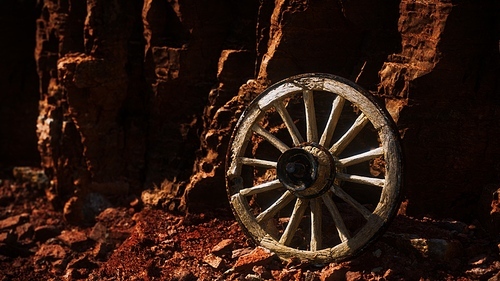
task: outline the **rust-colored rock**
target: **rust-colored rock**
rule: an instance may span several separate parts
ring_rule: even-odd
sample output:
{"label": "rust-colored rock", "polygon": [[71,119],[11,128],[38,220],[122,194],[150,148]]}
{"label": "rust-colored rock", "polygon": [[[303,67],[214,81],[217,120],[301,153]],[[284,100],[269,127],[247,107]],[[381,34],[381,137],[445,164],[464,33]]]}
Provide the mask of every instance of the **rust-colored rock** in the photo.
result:
{"label": "rust-colored rock", "polygon": [[208,254],[203,258],[203,262],[207,263],[207,264],[216,269],[221,269],[223,266],[224,268],[224,262],[222,258],[217,256],[214,254]]}
{"label": "rust-colored rock", "polygon": [[[38,30],[36,55],[40,79],[42,99],[38,125],[39,149],[42,155],[42,165],[53,180],[53,192],[65,203],[76,188],[84,191],[84,195],[92,190],[106,195],[113,194],[123,194],[129,192],[131,182],[136,191],[141,188],[138,178],[143,165],[143,159],[132,155],[142,155],[144,150],[143,136],[137,137],[140,130],[137,126],[138,115],[120,118],[120,114],[130,111],[140,112],[143,101],[137,98],[138,92],[131,93],[129,83],[140,83],[141,76],[136,72],[126,72],[126,64],[135,64],[142,56],[142,51],[136,50],[137,56],[126,58],[134,47],[128,48],[130,41],[141,32],[128,28],[136,22],[140,22],[140,13],[134,12],[134,5],[130,2],[114,5],[104,5],[99,1],[82,2],[65,5],[55,1],[48,0],[43,3],[41,18],[38,22]],[[137,103],[124,102],[126,97],[137,100]],[[126,183],[122,181],[126,174],[129,178]]]}
{"label": "rust-colored rock", "polygon": [[251,270],[254,266],[263,265],[267,265],[275,259],[276,259],[276,255],[268,250],[264,248],[259,246],[257,247],[251,252],[238,258],[236,262],[233,267],[235,271],[244,271]]}
{"label": "rust-colored rock", "polygon": [[386,101],[386,106],[395,121],[398,121],[400,111],[408,105],[411,81],[432,71],[439,60],[439,54],[438,45],[445,27],[447,18],[453,8],[451,2],[445,1],[423,1],[416,3],[412,1],[401,1],[398,28],[401,35],[402,45],[402,49],[401,53],[391,55],[382,67],[379,73],[381,81],[379,85],[379,93],[389,98]]}
{"label": "rust-colored rock", "polygon": [[257,265],[252,268],[252,271],[257,275],[259,279],[263,279],[266,280],[271,278],[272,276],[271,272],[266,267],[261,265]]}
{"label": "rust-colored rock", "polygon": [[347,271],[347,268],[343,267],[342,265],[332,264],[327,267],[326,267],[321,271],[320,278],[321,281],[328,281],[345,280]]}
{"label": "rust-colored rock", "polygon": [[74,224],[82,223],[84,221],[83,210],[82,212],[83,206],[82,201],[79,197],[74,196],[68,199],[64,206],[63,212],[64,218],[67,222]]}
{"label": "rust-colored rock", "polygon": [[[386,107],[398,123],[403,134],[403,144],[405,155],[406,194],[408,201],[406,214],[419,216],[426,215],[470,219],[474,211],[483,186],[492,183],[493,177],[498,181],[497,162],[490,156],[499,154],[499,147],[491,145],[487,140],[496,135],[498,115],[498,69],[499,57],[497,40],[490,41],[484,34],[495,29],[489,24],[490,20],[477,20],[494,9],[493,1],[487,1],[483,7],[466,1],[456,5],[450,1],[428,1],[401,1],[398,28],[401,35],[402,50],[389,57],[380,70],[380,82],[377,94],[386,98]],[[477,69],[486,69],[480,75]]]}
{"label": "rust-colored rock", "polygon": [[29,214],[24,213],[24,214],[13,216],[0,220],[0,230],[12,229],[28,221],[29,219]]}
{"label": "rust-colored rock", "polygon": [[62,231],[62,233],[56,238],[72,249],[78,251],[84,251],[89,247],[91,243],[90,243],[88,238],[85,233],[78,231]]}
{"label": "rust-colored rock", "polygon": [[361,272],[351,271],[347,271],[345,275],[345,280],[348,281],[358,281],[363,280],[363,276]]}
{"label": "rust-colored rock", "polygon": [[231,253],[234,244],[234,240],[232,239],[224,239],[216,245],[211,249],[211,253],[212,253],[219,256]]}
{"label": "rust-colored rock", "polygon": [[97,222],[92,229],[92,230],[89,235],[89,238],[97,242],[101,242],[106,241],[107,235],[107,227],[103,224],[101,222]]}
{"label": "rust-colored rock", "polygon": [[45,244],[36,252],[35,256],[35,260],[40,260],[44,259],[53,260],[58,260],[62,259],[66,257],[66,252],[62,246],[56,244],[50,245],[45,245]]}

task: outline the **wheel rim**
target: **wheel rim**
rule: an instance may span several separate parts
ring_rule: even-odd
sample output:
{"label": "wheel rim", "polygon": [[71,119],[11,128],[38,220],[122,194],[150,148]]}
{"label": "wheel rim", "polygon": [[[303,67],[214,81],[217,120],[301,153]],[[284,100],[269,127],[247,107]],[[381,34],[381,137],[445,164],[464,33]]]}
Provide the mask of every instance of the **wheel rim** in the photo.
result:
{"label": "wheel rim", "polygon": [[306,74],[286,79],[271,86],[250,104],[240,118],[233,133],[228,151],[226,173],[229,199],[235,215],[243,229],[259,244],[273,251],[283,258],[295,257],[321,263],[343,260],[354,256],[371,243],[385,228],[388,222],[395,214],[399,205],[402,166],[397,131],[389,116],[367,93],[350,81],[329,74]]}

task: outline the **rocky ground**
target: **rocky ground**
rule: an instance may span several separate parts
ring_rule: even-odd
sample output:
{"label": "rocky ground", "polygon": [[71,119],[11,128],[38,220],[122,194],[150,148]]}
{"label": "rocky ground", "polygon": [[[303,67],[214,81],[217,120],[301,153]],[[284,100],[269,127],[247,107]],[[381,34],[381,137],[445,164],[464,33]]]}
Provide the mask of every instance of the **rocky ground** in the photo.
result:
{"label": "rocky ground", "polygon": [[226,209],[212,210],[202,214],[177,215],[161,210],[144,209],[137,199],[129,199],[119,207],[110,207],[101,212],[93,222],[84,226],[76,226],[65,223],[62,210],[56,210],[47,199],[44,186],[33,180],[19,177],[15,179],[2,179],[0,186],[0,280],[223,280],[465,280],[500,280],[500,237],[490,235],[476,222],[468,223],[452,220],[417,219],[400,214],[393,222],[385,234],[362,254],[353,260],[320,266],[293,260],[281,260],[265,249],[253,246],[240,229],[230,212]]}

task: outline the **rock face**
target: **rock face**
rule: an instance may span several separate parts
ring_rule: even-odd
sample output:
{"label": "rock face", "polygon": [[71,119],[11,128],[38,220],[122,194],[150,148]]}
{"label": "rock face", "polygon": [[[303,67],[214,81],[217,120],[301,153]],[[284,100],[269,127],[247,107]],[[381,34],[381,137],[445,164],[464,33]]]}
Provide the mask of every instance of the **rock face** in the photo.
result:
{"label": "rock face", "polygon": [[[449,1],[420,1],[418,5],[412,1],[402,1],[400,6],[402,18],[408,16],[405,20],[400,20],[403,48],[401,54],[404,59],[401,63],[406,66],[394,72],[402,76],[392,92],[382,91],[390,97],[397,96],[409,105],[394,111],[399,111],[398,125],[405,130],[403,144],[406,154],[406,180],[409,203],[407,211],[410,215],[424,214],[471,219],[474,215],[475,207],[485,185],[498,182],[499,178],[497,157],[500,153],[499,147],[490,141],[498,137],[499,127],[499,61],[498,38],[494,39],[489,35],[498,31],[498,21],[487,14],[499,6],[491,1],[482,1],[480,5],[471,1],[461,1],[451,7]],[[404,86],[405,82],[409,80],[407,93]],[[397,103],[387,102],[388,108]],[[413,57],[409,60],[404,57]],[[381,73],[387,70],[383,68]]]}
{"label": "rock face", "polygon": [[484,185],[498,182],[500,176],[496,169],[500,148],[492,141],[500,137],[498,22],[494,12],[498,5],[495,0],[467,1],[428,0],[422,1],[389,1],[383,6],[368,0],[346,1],[269,0],[216,1],[172,0],[116,1],[67,1],[43,0],[37,26],[35,55],[41,95],[37,128],[41,164],[52,182],[51,195],[69,215],[82,213],[90,194],[99,193],[111,200],[140,194],[146,189],[144,200],[172,210],[201,211],[226,205],[224,174],[225,155],[232,128],[245,106],[269,85],[289,76],[307,72],[327,72],[354,80],[381,99],[401,128],[405,150],[408,206],[408,214],[471,218]]}
{"label": "rock face", "polygon": [[128,194],[131,187],[138,188],[141,172],[144,166],[144,158],[145,150],[144,141],[146,130],[143,108],[147,95],[135,87],[145,83],[141,72],[136,70],[142,66],[143,50],[136,47],[142,40],[142,30],[134,27],[141,22],[140,13],[141,6],[137,3],[105,3],[98,1],[90,1],[86,3],[75,1],[68,6],[57,1],[45,1],[39,21],[36,53],[42,93],[38,126],[39,148],[42,155],[42,165],[50,176],[54,178],[54,193],[64,201],[77,190],[80,197],[92,191],[107,195]]}
{"label": "rock face", "polygon": [[398,23],[398,29],[401,35],[401,41],[402,49],[400,53],[390,55],[387,60],[383,65],[379,73],[380,79],[379,90],[379,94],[389,97],[386,100],[386,106],[395,121],[398,121],[401,110],[408,105],[410,90],[410,85],[412,81],[432,71],[440,59],[438,47],[446,25],[447,19],[452,9],[452,2],[426,1],[417,2],[411,1],[401,1],[400,8],[400,15]]}

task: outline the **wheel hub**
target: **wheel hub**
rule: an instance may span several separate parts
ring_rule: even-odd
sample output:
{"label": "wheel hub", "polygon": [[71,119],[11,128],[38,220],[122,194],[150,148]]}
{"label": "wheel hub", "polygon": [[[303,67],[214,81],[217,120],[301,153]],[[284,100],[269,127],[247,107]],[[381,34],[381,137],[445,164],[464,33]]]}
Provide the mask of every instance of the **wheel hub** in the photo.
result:
{"label": "wheel hub", "polygon": [[320,196],[328,190],[334,182],[335,176],[335,163],[333,157],[327,149],[315,143],[305,143],[297,147],[292,148],[284,152],[278,160],[277,167],[277,175],[279,180],[286,188],[294,193],[297,197],[306,198],[312,198]]}

